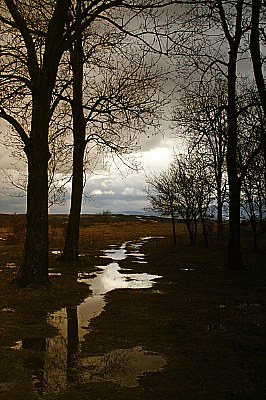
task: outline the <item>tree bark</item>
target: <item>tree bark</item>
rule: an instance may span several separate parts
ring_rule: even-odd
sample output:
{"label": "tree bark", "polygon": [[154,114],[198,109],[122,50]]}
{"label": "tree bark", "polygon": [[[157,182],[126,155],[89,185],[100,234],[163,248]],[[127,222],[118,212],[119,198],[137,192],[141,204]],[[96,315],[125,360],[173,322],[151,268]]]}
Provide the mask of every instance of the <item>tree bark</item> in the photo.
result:
{"label": "tree bark", "polygon": [[79,252],[78,248],[79,240],[79,228],[83,189],[84,152],[86,145],[85,139],[86,129],[86,123],[83,111],[83,52],[82,37],[80,36],[75,42],[72,50],[71,51],[71,60],[73,75],[73,99],[72,103],[73,125],[73,171],[72,182],[71,205],[68,223],[66,233],[64,249],[62,254],[59,260],[71,262],[77,260]]}
{"label": "tree bark", "polygon": [[171,208],[171,213],[170,211],[171,216],[172,226],[173,237],[174,243],[175,244],[177,243],[176,238],[175,220],[175,218],[173,208]]}
{"label": "tree bark", "polygon": [[19,285],[23,287],[30,284],[49,285],[48,268],[48,171],[48,163],[50,156],[48,145],[48,131],[50,116],[50,93],[44,90],[42,85],[40,85],[40,90],[36,92],[33,102],[32,123],[31,137],[29,142],[24,149],[27,156],[28,164],[27,212],[26,236],[24,246],[23,259],[18,272],[16,279]]}
{"label": "tree bark", "polygon": [[48,269],[48,216],[47,195],[48,191],[47,184],[47,161],[34,158],[28,161],[28,182],[27,205],[27,215],[26,236],[24,246],[23,259],[16,278],[18,285],[24,287],[30,284],[36,284],[45,285],[49,284]]}
{"label": "tree bark", "polygon": [[66,231],[65,243],[63,252],[61,256],[60,255],[60,260],[70,262],[78,260],[79,249],[78,251],[80,217],[82,200],[83,188],[83,162],[84,150],[85,146],[76,136],[74,142],[73,165],[72,191],[71,196],[71,205],[68,223]]}
{"label": "tree bark", "polygon": [[236,70],[237,50],[237,46],[233,45],[232,44],[229,56],[228,75],[228,145],[226,159],[227,157],[227,166],[229,189],[229,233],[228,256],[228,270],[243,270],[244,268],[242,257],[240,238],[240,191],[241,187],[240,180],[238,177],[237,164],[237,121],[236,98]]}
{"label": "tree bark", "polygon": [[222,182],[222,178],[221,165],[218,166],[219,169],[217,175],[217,215],[218,235],[218,239],[220,242],[223,238],[223,207]]}
{"label": "tree bark", "polygon": [[28,67],[31,80],[32,104],[32,111],[31,130],[29,139],[25,142],[25,151],[28,161],[27,217],[26,234],[24,246],[23,258],[16,279],[19,286],[24,287],[30,284],[39,285],[49,285],[48,266],[48,163],[50,157],[48,145],[48,139],[49,127],[51,116],[51,108],[52,95],[56,79],[59,63],[64,50],[63,43],[64,28],[66,22],[71,1],[69,0],[57,0],[54,13],[50,20],[46,37],[45,49],[41,66],[38,63],[38,58],[35,49],[34,42],[24,20],[19,13],[13,1],[9,0],[7,3],[11,14],[16,22],[27,47],[28,57]]}
{"label": "tree bark", "polygon": [[[266,90],[264,78],[263,73],[263,67],[261,59],[259,26],[260,16],[261,0],[252,0],[252,15],[251,24],[250,45],[250,49],[254,75],[260,99],[263,110],[264,116],[266,116]],[[266,182],[266,139],[265,130],[262,130],[261,137],[261,141],[263,146],[265,166],[264,171],[264,178]]]}
{"label": "tree bark", "polygon": [[219,0],[218,4],[221,22],[224,33],[229,45],[228,73],[227,74],[228,106],[227,110],[228,120],[228,144],[226,157],[229,189],[229,233],[228,256],[228,270],[243,270],[244,268],[242,257],[240,238],[240,191],[241,185],[240,178],[238,178],[237,161],[238,118],[236,104],[236,69],[238,52],[243,31],[242,24],[243,0],[237,0],[236,8],[237,12],[235,24],[235,32],[232,36],[227,24],[224,9],[221,1]]}
{"label": "tree bark", "polygon": [[209,248],[208,233],[207,233],[205,217],[204,217],[201,212],[200,219],[201,217],[201,220],[202,228],[204,240],[206,248]]}
{"label": "tree bark", "polygon": [[266,115],[266,91],[262,67],[260,47],[259,24],[260,14],[261,0],[252,0],[252,15],[251,26],[250,45],[250,49],[255,79],[260,98],[262,107],[265,115]]}
{"label": "tree bark", "polygon": [[185,220],[185,224],[188,232],[189,233],[190,245],[193,246],[194,244],[194,236],[193,232],[191,228],[191,220]]}

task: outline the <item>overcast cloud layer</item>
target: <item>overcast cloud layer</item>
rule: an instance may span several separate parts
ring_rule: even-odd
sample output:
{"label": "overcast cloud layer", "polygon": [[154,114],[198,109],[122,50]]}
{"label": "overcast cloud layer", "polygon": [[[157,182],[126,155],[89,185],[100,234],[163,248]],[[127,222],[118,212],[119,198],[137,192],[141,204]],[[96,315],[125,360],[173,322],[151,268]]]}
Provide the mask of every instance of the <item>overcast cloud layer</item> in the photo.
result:
{"label": "overcast cloud layer", "polygon": [[[108,210],[114,213],[132,212],[137,214],[144,211],[148,204],[144,190],[146,186],[145,177],[145,173],[163,170],[167,167],[170,161],[173,149],[177,144],[177,140],[166,136],[159,135],[148,138],[144,138],[141,142],[141,150],[136,155],[137,159],[141,161],[142,168],[137,172],[130,173],[125,167],[121,167],[119,172],[115,166],[111,166],[109,171],[98,171],[87,180],[86,186],[84,191],[85,195],[83,200],[82,209],[82,213],[101,213]],[[18,175],[18,166],[14,163],[14,159],[10,156],[10,152],[2,145],[0,145],[0,155],[1,153],[0,167],[2,171],[0,179],[1,186],[0,199],[0,213],[25,213],[26,209],[26,196],[18,197],[22,192],[17,189],[8,187],[3,170],[17,179]],[[69,207],[70,189],[66,196],[66,201],[64,205],[53,205],[50,209],[50,213],[69,213]]]}

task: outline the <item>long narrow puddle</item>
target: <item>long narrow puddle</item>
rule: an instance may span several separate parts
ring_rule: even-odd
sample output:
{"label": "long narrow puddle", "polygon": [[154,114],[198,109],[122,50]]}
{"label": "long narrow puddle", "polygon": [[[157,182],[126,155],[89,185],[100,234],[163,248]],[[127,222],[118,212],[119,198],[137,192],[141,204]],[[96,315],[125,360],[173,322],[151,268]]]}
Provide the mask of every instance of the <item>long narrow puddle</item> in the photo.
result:
{"label": "long narrow puddle", "polygon": [[151,288],[160,276],[145,273],[133,274],[130,269],[122,269],[118,262],[130,256],[133,262],[144,263],[144,255],[139,252],[139,248],[144,240],[150,239],[144,237],[140,243],[129,243],[134,252],[127,252],[126,248],[128,243],[124,243],[120,248],[113,247],[103,252],[103,257],[113,260],[106,266],[101,266],[97,272],[92,274],[79,273],[78,281],[88,284],[93,293],[88,297],[77,307],[69,309],[64,308],[48,316],[48,322],[59,330],[59,334],[53,338],[39,338],[29,339],[16,343],[15,349],[30,349],[36,351],[36,357],[31,357],[25,361],[24,366],[31,369],[33,381],[36,391],[40,394],[63,392],[70,383],[108,381],[126,387],[138,386],[138,379],[143,373],[160,371],[166,363],[165,358],[158,354],[149,352],[139,346],[128,349],[116,349],[102,355],[87,357],[82,356],[82,341],[86,340],[86,336],[90,331],[90,321],[101,314],[106,303],[105,294],[116,289],[146,289]]}

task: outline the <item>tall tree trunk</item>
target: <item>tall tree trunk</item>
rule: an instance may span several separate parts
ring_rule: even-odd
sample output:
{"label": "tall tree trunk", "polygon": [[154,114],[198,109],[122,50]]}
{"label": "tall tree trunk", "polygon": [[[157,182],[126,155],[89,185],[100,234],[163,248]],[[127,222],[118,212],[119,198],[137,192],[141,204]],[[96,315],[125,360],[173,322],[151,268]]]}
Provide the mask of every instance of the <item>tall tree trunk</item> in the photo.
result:
{"label": "tall tree trunk", "polygon": [[[255,80],[257,87],[264,115],[266,118],[266,88],[263,73],[262,57],[260,49],[260,33],[259,28],[260,18],[261,0],[252,0],[252,15],[251,24],[250,45],[250,49]],[[265,167],[264,170],[264,178],[266,182],[266,138],[265,131],[266,130],[262,129],[261,136],[261,141],[263,146]]]}
{"label": "tall tree trunk", "polygon": [[172,227],[173,237],[174,243],[175,245],[177,241],[176,240],[176,235],[175,222],[175,218],[173,208],[171,208],[171,213],[170,213],[171,215]]}
{"label": "tall tree trunk", "polygon": [[263,73],[261,57],[260,46],[259,21],[260,17],[261,0],[252,0],[252,13],[250,41],[250,49],[255,79],[260,98],[262,107],[265,115],[266,115],[266,90],[264,78]]}
{"label": "tall tree trunk", "polygon": [[223,207],[222,190],[221,188],[222,184],[221,173],[219,170],[218,174],[217,185],[217,216],[218,234],[218,239],[221,240],[223,239]]}
{"label": "tall tree trunk", "polygon": [[258,249],[258,245],[257,230],[257,223],[256,216],[253,208],[250,220],[253,236],[253,249],[254,253],[256,253]]}
{"label": "tall tree trunk", "polygon": [[32,128],[30,141],[25,147],[28,163],[27,213],[26,236],[24,246],[23,259],[17,275],[16,280],[20,286],[24,287],[30,284],[49,285],[48,268],[48,171],[48,163],[50,156],[48,145],[48,129],[50,117],[50,107],[49,94],[40,91],[41,95],[34,99],[34,104],[32,118]]}
{"label": "tall tree trunk", "polygon": [[194,244],[194,236],[193,232],[191,228],[191,220],[185,220],[185,224],[188,232],[189,233],[190,245],[193,246]]}
{"label": "tall tree trunk", "polygon": [[235,46],[230,52],[229,58],[228,75],[228,137],[227,160],[227,166],[229,189],[229,233],[228,256],[228,270],[240,270],[244,269],[242,257],[240,238],[240,191],[241,185],[238,177],[237,164],[237,121],[236,98],[236,69],[237,49]]}
{"label": "tall tree trunk", "polygon": [[59,65],[64,49],[64,36],[65,26],[68,16],[71,0],[56,0],[53,14],[50,18],[44,42],[45,48],[42,54],[36,53],[35,38],[27,24],[13,0],[9,0],[4,2],[15,22],[16,29],[20,32],[25,44],[27,52],[25,67],[27,67],[30,78],[30,85],[32,100],[32,116],[30,137],[25,138],[26,134],[21,134],[21,128],[18,132],[25,144],[25,150],[28,160],[27,218],[26,234],[23,257],[16,279],[20,286],[25,286],[30,284],[45,285],[49,284],[48,269],[48,167],[49,156],[48,141],[49,125],[51,117],[51,102]]}
{"label": "tall tree trunk", "polygon": [[72,50],[71,51],[71,60],[73,75],[73,99],[72,103],[73,125],[73,144],[74,148],[73,153],[73,171],[72,184],[71,205],[68,223],[66,233],[64,249],[62,255],[60,256],[60,260],[71,262],[77,260],[79,252],[78,250],[80,217],[83,191],[83,185],[84,153],[86,145],[85,139],[86,129],[86,122],[84,117],[83,108],[83,52],[82,37],[80,36],[75,42]]}
{"label": "tall tree trunk", "polygon": [[71,205],[66,234],[64,248],[62,255],[60,256],[60,260],[70,262],[78,260],[79,249],[78,251],[80,217],[82,200],[83,186],[83,159],[85,146],[76,136],[74,139],[73,166],[72,190],[71,197]]}
{"label": "tall tree trunk", "polygon": [[[206,227],[206,222],[204,217],[201,212],[200,218],[201,216],[201,221],[202,225],[203,235],[206,248],[210,248],[209,247],[208,235]],[[205,216],[206,218],[206,215]]]}
{"label": "tall tree trunk", "polygon": [[240,195],[241,183],[238,177],[237,162],[237,150],[238,128],[238,118],[236,104],[236,69],[238,53],[242,32],[242,22],[243,0],[238,0],[236,6],[237,12],[235,34],[231,36],[228,29],[228,26],[225,26],[224,17],[224,10],[221,9],[221,2],[219,1],[221,19],[226,37],[230,46],[228,65],[227,86],[228,84],[228,107],[227,111],[228,119],[228,142],[226,158],[227,162],[227,168],[229,188],[229,233],[228,256],[228,270],[243,270],[244,268],[242,257],[240,238]]}

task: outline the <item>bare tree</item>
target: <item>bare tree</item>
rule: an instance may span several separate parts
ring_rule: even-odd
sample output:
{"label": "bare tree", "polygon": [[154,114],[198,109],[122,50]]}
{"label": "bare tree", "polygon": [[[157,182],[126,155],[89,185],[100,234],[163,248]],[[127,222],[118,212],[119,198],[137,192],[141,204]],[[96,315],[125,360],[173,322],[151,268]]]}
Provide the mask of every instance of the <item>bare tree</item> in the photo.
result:
{"label": "bare tree", "polygon": [[166,216],[170,215],[172,223],[172,228],[174,243],[176,243],[175,214],[176,216],[176,188],[175,181],[170,168],[169,169],[158,174],[153,173],[146,177],[146,181],[148,185],[146,191],[148,200],[151,205],[151,209],[161,214]]}
{"label": "bare tree", "polygon": [[175,222],[175,218],[178,217],[184,220],[189,236],[191,246],[196,244],[198,228],[198,220],[200,219],[203,229],[203,233],[206,246],[208,246],[208,240],[206,228],[206,222],[209,212],[209,207],[212,199],[213,189],[212,177],[209,169],[202,157],[196,156],[175,155],[174,160],[169,166],[168,170],[164,171],[157,175],[153,174],[147,178],[148,187],[146,192],[152,209],[160,212],[164,215],[170,215],[172,220],[174,242],[176,243]]}
{"label": "bare tree", "polygon": [[[187,50],[185,55],[188,61],[186,65],[186,81],[182,81],[183,87],[187,87],[192,80],[205,90],[206,83],[210,84],[215,79],[222,76],[226,78],[227,103],[226,107],[227,119],[227,143],[226,158],[229,194],[229,232],[228,255],[228,270],[244,270],[241,248],[240,235],[240,204],[241,178],[238,174],[237,146],[238,142],[239,122],[239,116],[237,100],[239,82],[243,79],[244,67],[246,71],[251,66],[248,61],[250,56],[249,36],[251,25],[252,12],[251,3],[241,0],[227,1],[219,0],[217,1],[203,2],[199,1],[189,7],[187,13],[183,15],[184,27],[183,32],[187,32],[190,26],[190,38],[187,34]],[[181,47],[176,43],[176,52],[181,51]],[[256,22],[252,21],[256,30]]]}
{"label": "bare tree", "polygon": [[[31,13],[28,7],[22,8],[26,4],[15,3],[11,0],[6,0],[2,6],[2,13],[5,17],[0,22],[6,26],[5,39],[8,45],[1,55],[1,64],[5,63],[4,74],[2,78],[2,84],[14,82],[17,86],[15,96],[10,93],[10,98],[6,97],[1,104],[0,116],[12,125],[20,136],[25,146],[24,150],[27,156],[28,166],[27,213],[27,229],[23,259],[17,278],[20,285],[25,286],[30,283],[37,283],[47,285],[49,281],[48,274],[48,183],[47,168],[50,155],[48,145],[48,134],[50,118],[50,106],[59,64],[63,51],[64,29],[71,1],[58,1],[53,9],[49,20],[44,23],[46,32],[45,41],[38,42],[36,35],[32,33],[31,24],[34,21],[28,22]],[[29,135],[26,130],[29,125],[26,120],[24,125],[15,117],[14,112],[8,101],[18,101],[19,96],[27,96],[29,100],[27,106],[31,108],[31,119]],[[16,48],[10,45],[10,39],[17,43],[21,45]],[[19,67],[13,75],[15,65]],[[25,15],[28,11],[29,15]]]}
{"label": "bare tree", "polygon": [[185,222],[189,234],[191,246],[196,244],[198,228],[198,220],[200,219],[202,225],[205,243],[208,247],[208,240],[206,228],[206,220],[209,215],[209,208],[213,195],[213,177],[207,164],[205,158],[198,154],[188,154],[187,156],[181,155],[175,157],[174,161],[170,166],[176,189],[176,215],[180,216]]}
{"label": "bare tree", "polygon": [[[36,2],[5,0],[1,3],[1,39],[3,43],[1,50],[1,97],[0,117],[8,122],[17,132],[24,144],[24,148],[28,163],[27,212],[27,227],[23,259],[18,272],[17,281],[22,287],[31,284],[49,284],[48,269],[48,178],[47,171],[50,154],[48,141],[51,118],[57,103],[54,94],[59,68],[64,70],[64,65],[60,64],[63,55],[86,28],[90,26],[98,19],[112,20],[114,24],[120,25],[123,30],[132,21],[132,17],[146,12],[146,17],[156,21],[156,15],[150,11],[173,3],[161,0],[151,0],[146,3],[111,0],[107,1],[84,1],[84,10],[81,14],[78,23],[71,21],[70,15],[72,4],[71,0],[59,0],[49,3],[41,1]],[[123,18],[122,12],[126,10],[131,14],[127,18]],[[117,15],[112,16],[107,10],[117,11]]]}
{"label": "bare tree", "polygon": [[263,196],[263,189],[265,186],[265,173],[262,173],[265,166],[263,143],[261,139],[265,131],[265,119],[262,118],[263,112],[260,102],[258,100],[258,93],[252,87],[251,90],[244,92],[239,102],[239,120],[240,124],[238,144],[238,174],[241,180],[242,185],[241,196],[241,202],[242,216],[248,216],[253,234],[253,250],[257,251],[257,220],[260,219],[262,225],[263,206],[264,202],[265,194]]}
{"label": "bare tree", "polygon": [[218,237],[221,239],[223,235],[223,207],[225,198],[227,182],[226,167],[227,131],[227,115],[226,111],[227,105],[227,101],[225,81],[216,79],[218,81],[204,85],[204,89],[193,88],[185,90],[175,108],[173,116],[177,129],[181,129],[181,137],[185,136],[188,147],[190,153],[202,154],[212,171],[215,178],[217,207]]}
{"label": "bare tree", "polygon": [[[73,163],[71,205],[63,253],[61,254],[60,259],[66,261],[73,261],[78,259],[79,224],[84,183],[84,158],[88,148],[94,145],[103,152],[107,151],[117,155],[124,161],[124,156],[134,149],[138,141],[139,133],[143,132],[148,125],[157,128],[166,96],[162,96],[165,76],[156,66],[156,62],[146,49],[141,49],[138,42],[132,43],[124,33],[118,32],[102,23],[97,25],[98,32],[93,32],[92,28],[76,39],[70,51],[70,61],[73,75],[72,94],[62,94],[62,99],[70,103],[72,110],[73,132]],[[82,2],[77,2],[76,19],[82,11]]]}
{"label": "bare tree", "polygon": [[262,43],[264,43],[265,39],[265,3],[260,0],[252,0],[252,13],[251,24],[250,45],[250,49],[255,79],[259,94],[263,110],[266,116],[266,90],[264,78],[263,73],[264,57],[261,50]]}

